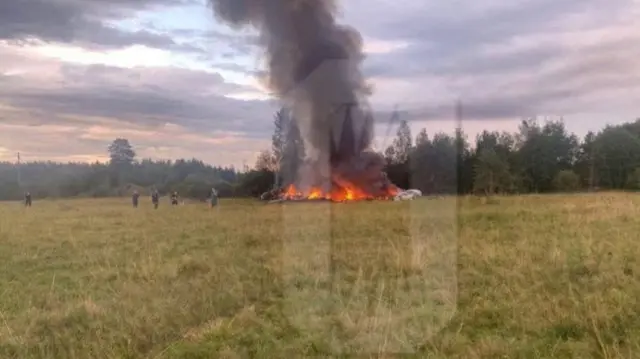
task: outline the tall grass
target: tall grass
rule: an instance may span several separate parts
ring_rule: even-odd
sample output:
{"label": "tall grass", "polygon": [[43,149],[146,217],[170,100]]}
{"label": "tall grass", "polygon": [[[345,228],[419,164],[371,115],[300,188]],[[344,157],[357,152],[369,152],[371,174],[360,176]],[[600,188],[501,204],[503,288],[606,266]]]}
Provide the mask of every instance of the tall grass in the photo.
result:
{"label": "tall grass", "polygon": [[157,211],[144,201],[138,209],[131,208],[128,200],[102,200],[36,201],[31,209],[15,203],[0,203],[0,358],[271,358],[330,357],[356,355],[391,357],[395,352],[418,358],[635,358],[640,352],[639,256],[640,197],[624,194],[594,194],[588,195],[503,197],[485,203],[473,198],[427,198],[412,202],[322,203],[270,205],[249,201],[223,201],[219,208],[209,209],[203,203],[172,207],[163,202]]}

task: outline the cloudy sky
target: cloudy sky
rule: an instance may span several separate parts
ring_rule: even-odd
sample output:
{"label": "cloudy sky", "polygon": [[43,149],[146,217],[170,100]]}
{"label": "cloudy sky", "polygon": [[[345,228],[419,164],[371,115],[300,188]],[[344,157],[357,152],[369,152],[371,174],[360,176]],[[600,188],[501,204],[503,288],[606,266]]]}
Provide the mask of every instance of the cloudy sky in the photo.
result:
{"label": "cloudy sky", "polygon": [[[251,31],[235,32],[216,22],[203,0],[0,0],[0,159],[12,159],[19,150],[25,160],[92,161],[105,159],[107,144],[116,137],[128,137],[141,157],[162,158],[197,157],[214,164],[242,166],[243,160],[252,165],[258,151],[269,146],[272,114],[276,107],[253,74],[261,70],[261,50],[255,47],[255,35]],[[367,56],[363,70],[376,87],[371,106],[380,113],[377,146],[384,144],[388,111],[396,104],[405,111],[415,132],[424,127],[431,133],[453,129],[453,103],[460,97],[465,105],[464,130],[472,137],[483,129],[515,130],[521,118],[532,115],[553,118],[563,116],[569,129],[581,135],[590,130],[640,117],[640,0],[343,0],[340,19],[362,31]]]}

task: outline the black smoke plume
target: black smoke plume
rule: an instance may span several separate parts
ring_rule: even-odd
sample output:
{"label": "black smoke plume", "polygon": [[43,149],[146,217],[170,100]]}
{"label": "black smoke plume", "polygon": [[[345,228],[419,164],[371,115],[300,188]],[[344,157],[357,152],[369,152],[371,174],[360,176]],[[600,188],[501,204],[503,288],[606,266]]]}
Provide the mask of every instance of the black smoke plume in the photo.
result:
{"label": "black smoke plume", "polygon": [[324,163],[331,170],[346,162],[351,162],[371,147],[373,133],[373,123],[366,105],[366,97],[371,93],[359,69],[363,57],[361,36],[355,29],[336,23],[337,3],[331,0],[209,0],[215,16],[235,28],[252,27],[259,32],[261,45],[265,51],[268,73],[267,84],[293,112],[299,127],[315,171],[326,172],[318,168]]}

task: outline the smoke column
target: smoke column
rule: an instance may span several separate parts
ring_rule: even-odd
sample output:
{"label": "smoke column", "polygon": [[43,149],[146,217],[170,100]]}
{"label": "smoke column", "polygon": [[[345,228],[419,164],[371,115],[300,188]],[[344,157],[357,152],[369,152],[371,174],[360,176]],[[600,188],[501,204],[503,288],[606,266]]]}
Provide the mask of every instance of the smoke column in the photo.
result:
{"label": "smoke column", "polygon": [[292,111],[297,121],[311,161],[328,164],[330,169],[356,158],[372,144],[373,124],[366,110],[365,99],[370,93],[359,68],[363,57],[361,36],[356,30],[336,23],[337,4],[332,0],[208,0],[215,15],[235,29],[250,26],[259,31],[261,45],[265,51],[268,74],[268,85]]}

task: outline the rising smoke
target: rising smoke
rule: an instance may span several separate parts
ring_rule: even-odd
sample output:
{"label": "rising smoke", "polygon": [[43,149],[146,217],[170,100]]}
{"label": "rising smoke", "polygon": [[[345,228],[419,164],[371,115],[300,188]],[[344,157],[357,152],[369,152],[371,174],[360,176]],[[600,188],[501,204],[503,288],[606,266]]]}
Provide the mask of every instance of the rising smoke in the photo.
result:
{"label": "rising smoke", "polygon": [[354,29],[336,23],[337,3],[331,0],[209,0],[215,16],[235,28],[250,26],[257,30],[266,55],[268,75],[267,84],[292,111],[306,146],[307,153],[317,170],[326,163],[329,171],[360,156],[363,152],[369,149],[373,139],[373,124],[366,106],[366,98],[370,91],[360,70],[360,64],[363,58],[361,35]]}

